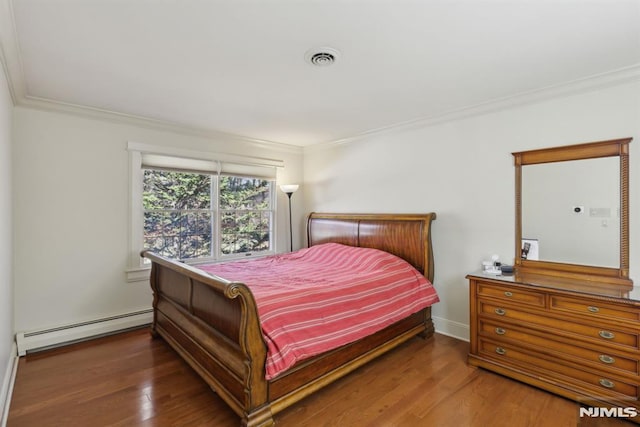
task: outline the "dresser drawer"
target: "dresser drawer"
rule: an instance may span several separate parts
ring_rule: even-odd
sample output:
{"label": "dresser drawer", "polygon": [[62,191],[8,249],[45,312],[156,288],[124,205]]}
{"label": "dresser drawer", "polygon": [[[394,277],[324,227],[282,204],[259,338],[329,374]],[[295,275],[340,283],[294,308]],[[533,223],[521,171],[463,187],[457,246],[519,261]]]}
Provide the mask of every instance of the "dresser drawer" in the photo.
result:
{"label": "dresser drawer", "polygon": [[492,301],[478,300],[478,312],[480,315],[495,319],[504,319],[504,321],[519,324],[526,322],[529,326],[536,327],[541,330],[546,331],[551,327],[550,333],[567,337],[587,339],[593,343],[610,346],[613,345],[626,350],[635,349],[639,348],[638,332],[633,332],[627,331],[621,328],[599,327],[592,325],[557,319],[549,316],[544,316],[545,313],[535,314],[522,310],[518,307],[507,304],[500,304]]}
{"label": "dresser drawer", "polygon": [[477,294],[480,296],[484,296],[522,303],[541,307],[545,307],[545,296],[543,293],[506,286],[502,286],[484,282],[477,282]]}
{"label": "dresser drawer", "polygon": [[484,320],[480,320],[478,333],[488,338],[500,342],[507,340],[519,343],[523,346],[560,358],[572,363],[586,363],[596,369],[600,369],[604,372],[632,375],[638,375],[638,360],[627,355],[623,355],[603,346],[590,345],[588,344],[576,345],[572,342],[557,336],[539,331],[529,330],[508,324]]}
{"label": "dresser drawer", "polygon": [[[500,342],[490,341],[480,337],[479,344],[479,352],[485,357],[505,363],[510,363],[531,370],[546,371],[550,372],[549,379],[556,383],[560,380],[570,384],[578,384],[591,390],[595,396],[601,395],[615,397],[622,395],[626,398],[637,400],[638,394],[638,385],[631,381],[609,376],[605,373],[593,372],[574,368],[575,364],[564,364],[559,360],[549,360],[534,352],[518,346]],[[544,380],[544,375],[540,378]]]}
{"label": "dresser drawer", "polygon": [[582,315],[595,319],[605,319],[622,320],[640,322],[640,311],[634,307],[621,305],[590,299],[586,299],[562,296],[554,295],[550,295],[550,308],[552,311],[563,312]]}

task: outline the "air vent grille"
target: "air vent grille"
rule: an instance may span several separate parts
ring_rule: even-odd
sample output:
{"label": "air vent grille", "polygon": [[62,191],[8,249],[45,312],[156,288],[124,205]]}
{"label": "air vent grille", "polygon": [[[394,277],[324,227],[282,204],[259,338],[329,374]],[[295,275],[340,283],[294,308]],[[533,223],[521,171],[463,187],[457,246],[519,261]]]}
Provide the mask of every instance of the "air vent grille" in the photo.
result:
{"label": "air vent grille", "polygon": [[308,51],[305,56],[306,60],[311,64],[315,66],[321,67],[325,67],[333,64],[337,60],[339,56],[339,52],[335,49],[326,47],[320,48],[315,48]]}

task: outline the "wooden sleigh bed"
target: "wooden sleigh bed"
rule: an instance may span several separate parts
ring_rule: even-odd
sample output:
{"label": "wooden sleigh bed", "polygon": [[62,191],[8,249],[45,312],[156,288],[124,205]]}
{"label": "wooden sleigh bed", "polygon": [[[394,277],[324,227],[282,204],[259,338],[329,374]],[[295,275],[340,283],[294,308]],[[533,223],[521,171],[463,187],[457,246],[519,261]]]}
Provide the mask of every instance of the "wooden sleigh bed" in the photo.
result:
{"label": "wooden sleigh bed", "polygon": [[[299,362],[282,374],[270,380],[265,379],[266,346],[262,334],[254,297],[246,285],[213,276],[189,265],[145,251],[141,254],[152,262],[150,281],[154,296],[153,300],[154,316],[151,333],[166,340],[178,353],[242,419],[242,426],[268,426],[274,424],[274,415],[312,393],[417,335],[426,338],[434,333],[430,306],[387,327],[379,332],[339,348]],[[405,259],[428,279],[433,282],[433,255],[430,231],[435,214],[327,214],[313,213],[308,217],[307,230],[309,247],[330,242],[359,247],[380,249]]]}

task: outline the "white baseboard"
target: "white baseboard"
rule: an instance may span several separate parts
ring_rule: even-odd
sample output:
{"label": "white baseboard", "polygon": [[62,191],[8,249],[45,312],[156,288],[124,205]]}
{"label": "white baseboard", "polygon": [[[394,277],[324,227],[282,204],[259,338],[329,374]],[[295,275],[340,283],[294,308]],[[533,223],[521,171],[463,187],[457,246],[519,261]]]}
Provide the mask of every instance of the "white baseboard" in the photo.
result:
{"label": "white baseboard", "polygon": [[457,322],[442,318],[436,317],[432,317],[434,322],[435,332],[445,335],[450,336],[454,338],[468,342],[470,339],[470,332],[469,325]]}
{"label": "white baseboard", "polygon": [[5,427],[7,423],[13,388],[17,371],[18,364],[17,347],[13,342],[10,354],[11,356],[8,361],[1,389],[0,390],[0,403],[2,410],[0,414],[0,426]]}
{"label": "white baseboard", "polygon": [[25,332],[20,332],[16,334],[17,351],[19,356],[24,356],[28,351],[41,350],[47,348],[71,343],[132,328],[143,326],[152,322],[153,318],[153,309],[151,309],[125,314],[69,325],[37,331]]}

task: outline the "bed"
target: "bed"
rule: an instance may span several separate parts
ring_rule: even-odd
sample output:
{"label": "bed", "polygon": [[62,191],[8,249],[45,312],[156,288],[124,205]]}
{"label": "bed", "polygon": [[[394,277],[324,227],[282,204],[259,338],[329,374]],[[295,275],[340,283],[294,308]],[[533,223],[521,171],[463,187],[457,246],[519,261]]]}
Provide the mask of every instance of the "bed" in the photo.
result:
{"label": "bed", "polygon": [[[267,350],[261,327],[256,300],[249,288],[243,283],[231,281],[208,273],[198,268],[144,250],[141,255],[151,260],[151,283],[154,313],[152,334],[163,338],[210,386],[240,417],[243,426],[269,426],[274,424],[274,415],[321,388],[415,336],[430,337],[434,332],[430,306],[399,320],[377,332],[335,349],[300,361],[274,378],[268,379],[266,373]],[[433,281],[433,254],[430,230],[436,214],[347,214],[311,213],[307,222],[307,239],[309,247],[334,243],[347,246],[378,249],[404,259],[429,280]]]}

